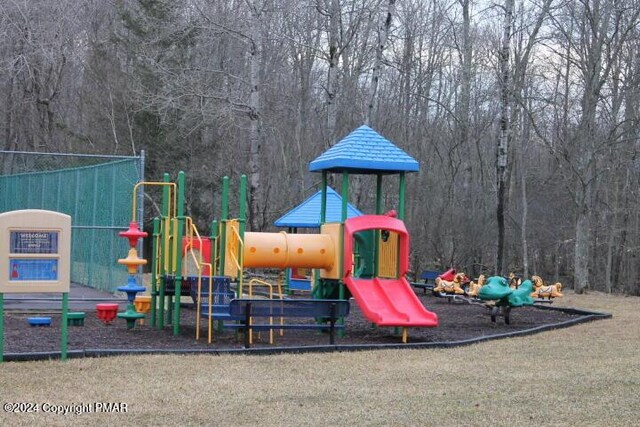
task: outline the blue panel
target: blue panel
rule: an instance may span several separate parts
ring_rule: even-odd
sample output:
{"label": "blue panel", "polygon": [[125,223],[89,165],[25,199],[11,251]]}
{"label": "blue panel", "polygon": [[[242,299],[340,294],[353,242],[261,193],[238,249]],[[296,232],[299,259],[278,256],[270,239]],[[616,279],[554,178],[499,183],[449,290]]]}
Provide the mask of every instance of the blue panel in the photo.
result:
{"label": "blue panel", "polygon": [[9,281],[58,281],[58,259],[16,259],[10,259]]}
{"label": "blue panel", "polygon": [[384,173],[415,172],[419,170],[419,163],[412,157],[368,126],[361,126],[355,130],[310,163],[309,170],[313,172],[325,171],[351,171],[357,173]]}
{"label": "blue panel", "polygon": [[[322,191],[318,191],[313,195],[278,219],[274,224],[279,227],[320,228],[321,205]],[[340,195],[331,188],[327,186],[327,195],[326,222],[341,222],[342,216],[342,199]],[[347,218],[363,215],[361,212],[350,204],[347,205]]]}
{"label": "blue panel", "polygon": [[289,289],[291,290],[308,291],[312,291],[311,280],[307,279],[291,279],[289,283]]}

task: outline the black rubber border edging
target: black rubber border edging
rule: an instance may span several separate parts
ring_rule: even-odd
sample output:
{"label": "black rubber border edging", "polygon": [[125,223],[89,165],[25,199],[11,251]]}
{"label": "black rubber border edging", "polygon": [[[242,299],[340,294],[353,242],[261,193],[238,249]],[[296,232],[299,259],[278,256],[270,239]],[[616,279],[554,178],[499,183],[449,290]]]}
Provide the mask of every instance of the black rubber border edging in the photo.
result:
{"label": "black rubber border edging", "polygon": [[[72,350],[67,352],[68,359],[92,357],[102,357],[126,355],[146,355],[150,354],[179,355],[195,355],[202,354],[217,355],[230,354],[259,355],[317,353],[390,349],[418,349],[459,347],[492,340],[531,335],[550,330],[564,328],[592,321],[613,318],[611,313],[597,312],[574,308],[564,308],[545,306],[534,306],[538,309],[560,311],[581,317],[557,323],[544,325],[528,329],[498,334],[483,336],[465,340],[446,342],[430,342],[379,344],[346,344],[293,347],[268,347],[225,349],[96,349]],[[25,361],[37,361],[57,359],[61,358],[61,352],[34,352],[30,353],[5,353],[4,362]]]}

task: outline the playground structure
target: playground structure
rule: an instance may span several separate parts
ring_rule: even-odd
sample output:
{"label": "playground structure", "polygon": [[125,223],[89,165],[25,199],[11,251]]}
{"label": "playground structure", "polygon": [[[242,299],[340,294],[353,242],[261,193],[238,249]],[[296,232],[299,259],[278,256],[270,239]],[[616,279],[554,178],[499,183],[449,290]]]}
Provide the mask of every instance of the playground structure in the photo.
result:
{"label": "playground structure", "polygon": [[[313,300],[346,300],[352,295],[369,321],[377,325],[402,328],[402,340],[407,343],[409,327],[433,327],[438,325],[438,317],[423,306],[405,277],[409,266],[409,234],[403,222],[405,207],[405,173],[418,171],[419,163],[367,126],[362,126],[310,163],[310,171],[322,173],[320,232],[316,234],[299,234],[246,231],[246,177],[242,176],[240,181],[238,218],[229,218],[229,177],[223,178],[221,218],[211,222],[211,235],[207,238],[200,235],[190,218],[184,215],[185,174],[181,171],[173,184],[166,173],[163,182],[140,182],[134,187],[132,224],[137,222],[135,216],[136,190],[142,185],[159,185],[163,187],[162,216],[154,219],[151,267],[151,327],[164,328],[165,310],[167,323],[172,323],[174,336],[180,332],[180,297],[194,294],[197,305],[196,339],[200,338],[200,317],[207,318],[209,342],[212,338],[214,321],[218,321],[218,329],[229,327],[236,328],[243,319],[228,312],[231,297],[243,298],[245,294],[244,270],[261,268],[292,269],[314,269]],[[350,174],[376,174],[376,214],[348,218],[347,210]],[[328,173],[342,173],[342,203],[339,222],[327,222],[327,191]],[[383,175],[399,174],[399,189],[397,210],[384,215],[382,191]],[[183,257],[197,268],[197,275],[187,276]],[[338,327],[344,325],[344,318],[339,318]],[[230,283],[235,282],[235,290],[231,291]]]}
{"label": "playground structure", "polygon": [[[320,239],[294,236],[290,238],[287,233],[244,233],[242,238],[239,233],[247,219],[241,214],[237,218],[212,222],[211,237],[200,237],[190,217],[178,216],[180,198],[184,201],[184,174],[180,174],[174,184],[165,174],[165,182],[140,182],[134,186],[132,227],[120,235],[129,239],[131,249],[121,264],[126,265],[129,277],[125,285],[117,289],[128,294],[129,304],[126,311],[118,315],[118,305],[104,317],[112,322],[116,317],[125,318],[130,328],[154,304],[155,313],[151,318],[154,326],[163,322],[166,313],[166,323],[179,328],[179,319],[180,297],[190,294],[198,303],[198,321],[201,317],[218,320],[221,327],[243,327],[252,321],[241,318],[253,313],[242,304],[242,316],[229,309],[231,300],[248,295],[251,302],[254,289],[259,286],[267,288],[269,299],[283,298],[282,288],[274,292],[282,283],[273,284],[254,279],[244,282],[244,270],[248,268],[280,268],[284,265],[304,265],[304,267],[286,267],[289,271],[306,270],[305,282],[320,285],[313,287],[315,296],[333,298],[341,292],[347,296],[352,295],[360,302],[366,317],[379,326],[397,326],[403,328],[403,341],[407,339],[407,328],[411,326],[433,326],[433,319],[428,319],[421,325],[417,320],[424,315],[422,304],[415,305],[413,300],[378,306],[370,303],[404,295],[402,271],[406,271],[409,237],[403,224],[398,225],[379,217],[396,218],[398,214],[391,211],[383,215],[376,201],[376,212],[363,226],[347,217],[343,221],[341,205],[338,218],[330,218],[326,211],[323,225],[337,224],[339,231],[327,239],[325,229],[320,229]],[[138,229],[136,219],[136,202],[141,195],[135,191],[143,185],[156,185],[168,188],[162,203],[167,205],[166,214],[154,221],[154,250],[150,259],[159,267],[166,265],[153,276],[156,286],[150,296],[135,295],[146,289],[138,284],[136,273],[147,261],[138,257],[135,243],[148,235]],[[544,287],[550,294],[531,292],[533,298],[550,298],[562,296],[559,282],[555,287]],[[82,318],[71,319],[76,313],[67,312],[65,326],[82,325]],[[337,278],[320,276],[322,270],[333,269],[335,264],[341,272]],[[230,270],[236,269],[236,276],[226,276],[227,263],[221,265],[220,260],[227,258]],[[271,335],[280,325],[270,318],[268,327]],[[263,259],[251,257],[264,249],[270,254]],[[228,214],[229,181],[226,177],[226,209]],[[242,176],[240,192],[246,194],[246,178]],[[221,246],[221,236],[227,233],[229,246]],[[405,200],[402,193],[404,180],[401,175],[399,200]],[[190,259],[198,271],[188,270]],[[347,252],[344,245],[347,241],[354,245]],[[66,348],[66,332],[63,332],[63,349]],[[264,325],[251,325],[257,330],[264,329]],[[345,232],[349,222],[352,226],[350,234]],[[327,198],[331,192],[328,186],[324,191]],[[224,324],[223,320],[245,324]],[[322,256],[318,259],[313,256],[314,250]],[[356,291],[365,289],[364,294],[357,296]],[[63,312],[67,296],[63,292]],[[540,288],[534,276],[534,288]],[[498,315],[492,309],[492,321]],[[295,317],[282,311],[283,317]],[[249,264],[237,261],[248,258]],[[383,173],[378,176],[378,183],[382,180]],[[240,203],[241,212],[247,208]],[[322,199],[323,189],[317,193]],[[403,214],[404,206],[397,208]],[[339,311],[346,315],[349,309]],[[14,266],[9,268],[12,277]],[[345,189],[343,171],[343,195]],[[366,289],[371,284],[378,286]],[[329,208],[325,200],[325,211]],[[333,246],[334,252],[328,257]]]}

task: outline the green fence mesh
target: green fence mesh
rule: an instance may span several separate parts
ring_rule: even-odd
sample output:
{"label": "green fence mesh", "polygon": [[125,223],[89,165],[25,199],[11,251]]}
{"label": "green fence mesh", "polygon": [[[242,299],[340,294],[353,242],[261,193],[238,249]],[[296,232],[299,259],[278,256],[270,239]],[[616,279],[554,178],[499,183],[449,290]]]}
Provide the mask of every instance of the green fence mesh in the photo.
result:
{"label": "green fence mesh", "polygon": [[[126,269],[117,263],[117,259],[126,257],[128,250],[128,241],[118,236],[118,232],[127,229],[132,213],[132,192],[134,184],[143,178],[143,157],[110,159],[106,158],[80,157],[72,162],[68,157],[64,161],[42,154],[37,160],[17,161],[13,153],[11,174],[0,176],[0,212],[24,209],[42,209],[62,212],[72,217],[72,240],[71,281],[105,291],[114,292],[117,287],[126,283],[127,275]],[[15,174],[16,170],[52,168],[79,163],[95,163],[84,166]],[[28,157],[25,152],[21,157]],[[142,217],[140,209],[138,218]]]}

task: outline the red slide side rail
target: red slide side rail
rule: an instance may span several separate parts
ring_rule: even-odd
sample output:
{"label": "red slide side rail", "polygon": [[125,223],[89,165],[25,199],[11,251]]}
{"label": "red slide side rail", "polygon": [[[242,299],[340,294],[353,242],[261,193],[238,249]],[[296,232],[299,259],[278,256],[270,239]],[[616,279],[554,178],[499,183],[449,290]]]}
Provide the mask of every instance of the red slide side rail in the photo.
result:
{"label": "red slide side rail", "polygon": [[[408,270],[409,256],[409,235],[403,222],[393,217],[373,215],[358,216],[345,221],[344,248],[344,275],[343,279],[367,319],[380,326],[407,326],[433,327],[438,325],[438,319],[436,314],[427,310],[416,295],[405,277]],[[355,233],[372,229],[380,229],[394,232],[399,235],[399,271],[400,275],[398,279],[388,279],[376,278],[368,279],[352,277],[353,261],[353,237]]]}
{"label": "red slide side rail", "polygon": [[353,237],[355,233],[368,230],[377,229],[382,229],[396,232],[399,236],[399,259],[398,263],[400,277],[402,277],[407,273],[409,265],[409,235],[403,221],[389,216],[375,215],[363,215],[358,217],[354,217],[346,220],[344,226],[344,258],[343,262],[344,270],[344,277],[351,275],[353,266],[352,262],[353,256]]}

